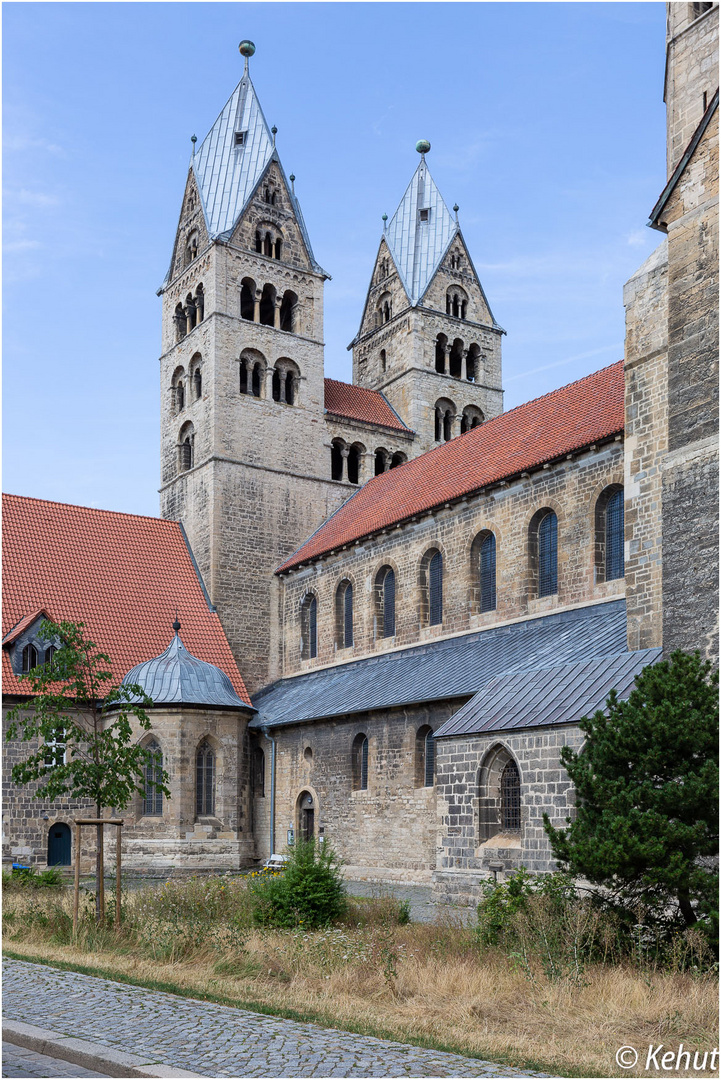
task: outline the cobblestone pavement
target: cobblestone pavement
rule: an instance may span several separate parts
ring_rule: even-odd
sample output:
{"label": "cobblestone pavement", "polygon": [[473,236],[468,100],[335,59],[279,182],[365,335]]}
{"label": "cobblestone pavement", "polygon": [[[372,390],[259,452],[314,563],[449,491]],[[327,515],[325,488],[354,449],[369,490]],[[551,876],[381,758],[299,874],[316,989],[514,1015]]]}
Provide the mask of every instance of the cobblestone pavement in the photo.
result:
{"label": "cobblestone pavement", "polygon": [[180,997],[8,958],[4,963],[4,1014],[8,1020],[39,1023],[53,1030],[127,1052],[151,1055],[168,1065],[215,1077],[502,1077],[543,1076],[484,1061],[355,1034]]}
{"label": "cobblestone pavement", "polygon": [[50,1057],[3,1041],[1,1077],[26,1078],[30,1077],[51,1080],[55,1078],[70,1078],[103,1077],[107,1074],[91,1071],[58,1058]]}

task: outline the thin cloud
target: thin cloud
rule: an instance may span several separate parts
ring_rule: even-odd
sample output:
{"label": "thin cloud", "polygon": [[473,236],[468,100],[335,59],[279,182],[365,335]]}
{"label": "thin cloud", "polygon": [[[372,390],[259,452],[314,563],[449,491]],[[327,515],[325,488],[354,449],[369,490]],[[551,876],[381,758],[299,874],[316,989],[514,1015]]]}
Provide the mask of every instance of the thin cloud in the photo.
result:
{"label": "thin cloud", "polygon": [[508,383],[549,370],[564,366],[574,362],[613,351],[617,353],[623,353],[623,343],[618,344],[614,344],[577,354],[566,359],[525,371],[509,377],[505,377],[505,382]]}

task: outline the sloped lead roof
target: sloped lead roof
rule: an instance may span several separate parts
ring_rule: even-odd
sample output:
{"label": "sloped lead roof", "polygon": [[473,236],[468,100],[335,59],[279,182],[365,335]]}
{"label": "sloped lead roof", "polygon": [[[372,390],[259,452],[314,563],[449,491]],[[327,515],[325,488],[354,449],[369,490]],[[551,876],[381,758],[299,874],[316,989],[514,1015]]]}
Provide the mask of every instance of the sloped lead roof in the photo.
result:
{"label": "sloped lead roof", "polygon": [[[388,224],[384,235],[412,306],[419,302],[429,285],[452,238],[458,230],[458,225],[451,214],[433,180],[423,157],[395,213]],[[420,210],[428,210],[427,220],[421,220]]]}
{"label": "sloped lead roof", "polygon": [[[274,149],[272,137],[247,69],[212,127],[192,159],[192,165],[201,196],[208,232],[212,239],[233,228],[273,156]],[[243,133],[243,145],[235,146],[236,133]]]}
{"label": "sloped lead roof", "polygon": [[122,680],[123,684],[138,684],[152,698],[155,705],[166,704],[193,704],[225,707],[248,708],[235,692],[228,676],[216,666],[201,660],[189,653],[177,632],[172,642],[162,654],[131,669]]}

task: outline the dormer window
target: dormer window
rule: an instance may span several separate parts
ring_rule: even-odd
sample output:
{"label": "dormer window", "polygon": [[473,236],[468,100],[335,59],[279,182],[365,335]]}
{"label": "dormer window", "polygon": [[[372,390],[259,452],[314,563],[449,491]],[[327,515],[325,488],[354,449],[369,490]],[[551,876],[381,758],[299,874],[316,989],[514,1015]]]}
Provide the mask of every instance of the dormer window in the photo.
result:
{"label": "dormer window", "polygon": [[235,147],[241,147],[245,145],[246,138],[248,133],[245,131],[236,131],[234,134],[234,143]]}
{"label": "dormer window", "polygon": [[419,211],[419,220],[422,222],[428,222],[429,220],[430,208],[420,208]]}

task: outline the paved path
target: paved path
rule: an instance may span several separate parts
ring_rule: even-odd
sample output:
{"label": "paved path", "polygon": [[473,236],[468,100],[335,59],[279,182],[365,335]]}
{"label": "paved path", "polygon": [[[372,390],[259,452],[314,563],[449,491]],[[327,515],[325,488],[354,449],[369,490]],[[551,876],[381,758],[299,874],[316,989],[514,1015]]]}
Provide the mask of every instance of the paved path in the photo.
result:
{"label": "paved path", "polygon": [[504,1077],[543,1076],[484,1061],[302,1023],[126,985],[91,976],[9,959],[4,961],[3,1002],[5,1019],[37,1024],[115,1049],[154,1055],[156,1059],[209,1077]]}
{"label": "paved path", "polygon": [[44,1078],[50,1080],[57,1078],[72,1078],[103,1077],[107,1074],[92,1071],[64,1060],[47,1056],[12,1044],[8,1042],[3,1042],[2,1051],[2,1077],[23,1078]]}

